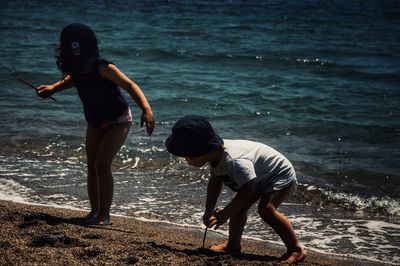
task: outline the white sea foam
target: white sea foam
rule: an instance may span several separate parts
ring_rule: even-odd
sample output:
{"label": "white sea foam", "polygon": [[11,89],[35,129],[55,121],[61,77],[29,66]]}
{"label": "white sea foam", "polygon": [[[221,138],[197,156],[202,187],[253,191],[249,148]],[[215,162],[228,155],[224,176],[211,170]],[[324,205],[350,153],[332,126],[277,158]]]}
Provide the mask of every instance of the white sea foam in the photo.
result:
{"label": "white sea foam", "polygon": [[154,198],[139,198],[140,201],[143,201],[148,203],[149,202],[154,202],[157,200]]}
{"label": "white sea foam", "polygon": [[[308,249],[327,254],[342,255],[337,250],[338,245],[343,245],[343,240],[349,250],[346,254],[346,257],[378,262],[382,262],[379,258],[382,251],[392,252],[400,254],[400,247],[390,244],[386,238],[389,233],[393,237],[399,235],[394,232],[399,232],[400,224],[390,222],[374,220],[364,221],[366,220],[332,219],[332,223],[327,224],[317,217],[291,217],[290,220],[295,224],[301,224],[301,228],[306,228],[303,230],[298,228],[296,231],[300,238],[310,239],[303,242]],[[400,258],[395,256],[390,262],[386,261],[384,263],[393,264],[399,264]],[[325,226],[324,230],[320,230],[321,226]],[[371,246],[376,248],[371,250]]]}
{"label": "white sea foam", "polygon": [[[394,245],[388,244],[383,235],[389,233],[384,231],[374,231],[374,228],[390,228],[393,230],[398,230],[398,225],[390,223],[378,221],[371,223],[361,221],[341,220],[335,221],[342,225],[337,228],[332,225],[321,224],[318,218],[313,218],[301,217],[302,224],[301,228],[296,227],[296,232],[299,237],[308,250],[324,254],[356,259],[366,261],[382,262],[389,264],[398,265],[399,261],[399,257],[395,256],[389,261],[382,261],[381,256],[382,252],[388,251],[392,252],[397,250],[400,254],[400,249]],[[250,233],[248,232],[243,236],[246,238],[264,241],[275,244],[282,244],[281,240],[265,239],[265,235],[268,238],[274,237],[268,229],[261,229],[259,230],[254,230]],[[338,245],[343,245],[343,241],[347,243],[349,251],[345,253],[339,252]],[[326,226],[325,231],[315,230],[322,225]],[[349,226],[346,231],[344,224],[346,225],[356,224],[353,226]],[[300,220],[289,219],[295,224]],[[371,232],[365,236],[365,231]]]}
{"label": "white sea foam", "polygon": [[374,196],[369,198],[364,198],[360,196],[349,193],[339,192],[334,192],[322,189],[318,189],[321,191],[331,200],[337,202],[342,202],[343,205],[358,210],[365,210],[380,209],[384,210],[389,214],[395,216],[400,216],[400,201],[391,198],[385,197],[378,198]]}
{"label": "white sea foam", "polygon": [[41,197],[48,199],[59,199],[63,200],[70,199],[77,201],[78,200],[77,198],[70,195],[64,194],[53,194],[49,195],[44,195]]}
{"label": "white sea foam", "polygon": [[137,155],[135,158],[135,162],[133,166],[130,168],[136,168],[137,167],[140,160],[140,159]]}
{"label": "white sea foam", "polygon": [[13,180],[6,179],[4,178],[0,178],[0,199],[2,200],[6,200],[10,201],[23,203],[28,201],[28,195],[32,193],[31,192],[32,190],[24,186]]}

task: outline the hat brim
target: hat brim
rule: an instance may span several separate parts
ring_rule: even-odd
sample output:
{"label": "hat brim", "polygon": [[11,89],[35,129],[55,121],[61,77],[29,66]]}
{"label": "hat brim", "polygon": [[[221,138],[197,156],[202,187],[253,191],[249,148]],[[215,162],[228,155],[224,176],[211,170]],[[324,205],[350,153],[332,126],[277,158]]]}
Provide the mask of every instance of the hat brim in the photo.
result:
{"label": "hat brim", "polygon": [[205,155],[211,152],[225,143],[223,141],[218,135],[216,135],[206,143],[200,146],[195,143],[190,144],[188,143],[184,143],[178,140],[172,135],[167,138],[165,142],[166,150],[170,153],[176,156],[183,157],[197,157]]}
{"label": "hat brim", "polygon": [[175,146],[177,146],[173,139],[173,136],[171,135],[166,139],[165,144],[166,150],[170,153],[176,156],[185,157],[182,153],[183,152],[179,152],[179,149]]}

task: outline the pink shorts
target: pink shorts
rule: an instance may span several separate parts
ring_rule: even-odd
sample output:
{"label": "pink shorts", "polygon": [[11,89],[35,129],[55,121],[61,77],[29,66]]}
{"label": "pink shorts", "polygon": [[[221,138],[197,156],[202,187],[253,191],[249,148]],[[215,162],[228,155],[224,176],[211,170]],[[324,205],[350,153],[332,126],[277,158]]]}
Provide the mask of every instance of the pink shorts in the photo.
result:
{"label": "pink shorts", "polygon": [[103,129],[108,127],[111,125],[120,123],[133,122],[132,115],[130,108],[128,107],[119,117],[113,120],[104,122],[102,123],[101,128],[103,128]]}

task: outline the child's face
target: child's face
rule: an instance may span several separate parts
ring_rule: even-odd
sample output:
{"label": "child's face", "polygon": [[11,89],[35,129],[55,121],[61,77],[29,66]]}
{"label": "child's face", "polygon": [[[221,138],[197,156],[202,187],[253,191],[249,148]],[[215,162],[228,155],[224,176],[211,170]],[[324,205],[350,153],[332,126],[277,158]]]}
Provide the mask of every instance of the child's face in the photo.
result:
{"label": "child's face", "polygon": [[197,157],[185,157],[185,159],[187,162],[189,164],[196,167],[201,167],[205,165],[208,161],[209,160],[205,157],[207,156],[201,156]]}

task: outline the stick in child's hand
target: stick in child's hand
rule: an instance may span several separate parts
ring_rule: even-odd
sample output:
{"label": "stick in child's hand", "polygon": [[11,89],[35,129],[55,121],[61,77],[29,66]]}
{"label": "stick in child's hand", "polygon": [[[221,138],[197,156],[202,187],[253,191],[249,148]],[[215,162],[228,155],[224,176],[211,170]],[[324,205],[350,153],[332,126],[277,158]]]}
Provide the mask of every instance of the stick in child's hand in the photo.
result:
{"label": "stick in child's hand", "polygon": [[207,233],[208,227],[206,226],[203,238],[203,242],[202,247],[204,250],[205,246],[205,242]]}

